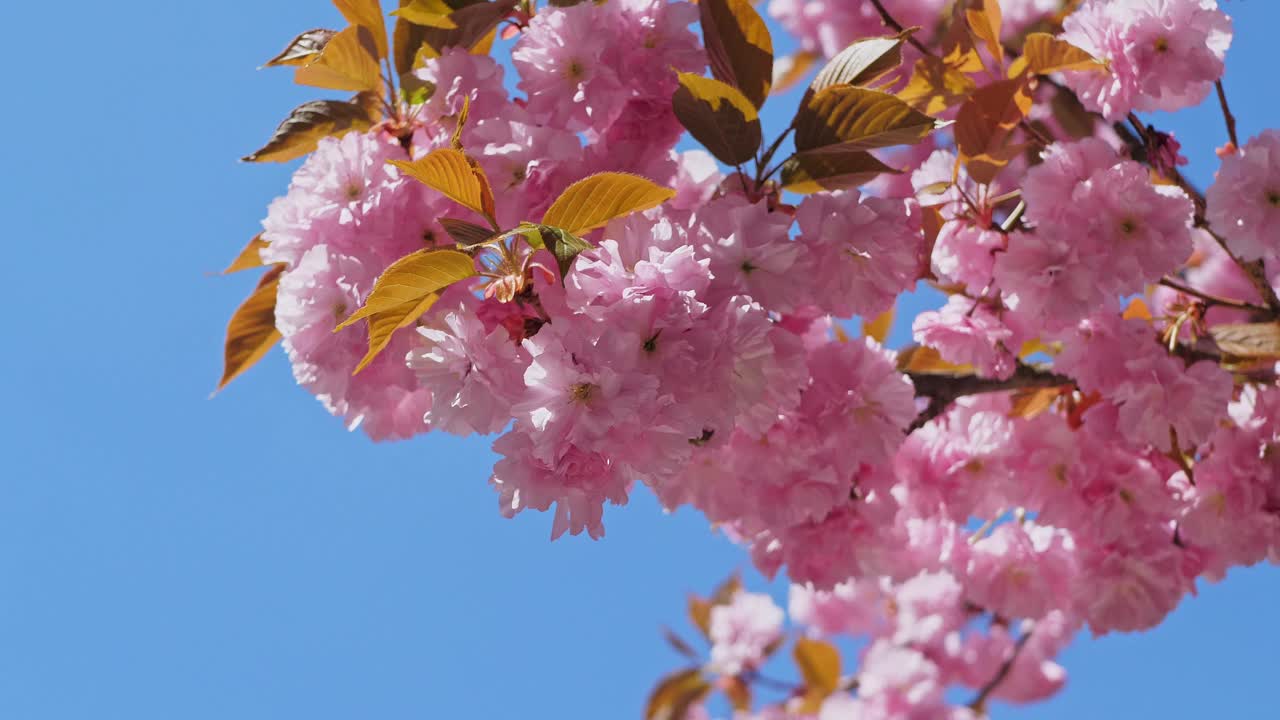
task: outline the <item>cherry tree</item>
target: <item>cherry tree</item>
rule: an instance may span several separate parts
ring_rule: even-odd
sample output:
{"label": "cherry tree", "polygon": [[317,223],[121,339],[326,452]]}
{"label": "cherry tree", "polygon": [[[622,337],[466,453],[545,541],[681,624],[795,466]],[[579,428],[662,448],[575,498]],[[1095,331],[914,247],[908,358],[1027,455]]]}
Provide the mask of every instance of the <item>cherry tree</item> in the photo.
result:
{"label": "cherry tree", "polygon": [[[248,162],[305,160],[229,272],[260,268],[262,280],[228,325],[223,387],[280,342],[298,381],[349,427],[381,442],[429,432],[496,434],[492,484],[502,515],[548,511],[552,535],[604,536],[604,506],[625,503],[640,482],[668,508],[690,505],[746,550],[760,571],[792,582],[788,612],[732,579],[688,607],[708,650],[668,637],[691,664],[657,681],[647,718],[708,718],[719,694],[739,719],[980,718],[990,701],[1033,702],[1055,694],[1067,676],[1053,658],[1084,628],[1097,635],[1156,627],[1202,579],[1280,556],[1280,131],[1240,140],[1222,80],[1233,24],[1213,0],[773,0],[762,8],[799,40],[798,53],[775,59],[769,26],[749,0],[400,0],[389,22],[377,0],[334,0],[349,26],[303,32],[267,65],[292,68],[299,83],[355,96],[304,103]],[[1138,114],[1177,111],[1217,98],[1225,126],[1214,183],[1202,190],[1181,175],[1180,142]],[[910,320],[914,344],[890,350],[884,343],[901,296],[926,283],[947,299]],[[785,127],[765,128],[760,111],[781,89],[805,88]],[[789,646],[797,681],[763,676],[762,664]],[[498,38],[510,43],[514,80],[490,54]],[[863,638],[861,651],[842,658],[836,640]],[[675,151],[685,133],[706,150]]]}

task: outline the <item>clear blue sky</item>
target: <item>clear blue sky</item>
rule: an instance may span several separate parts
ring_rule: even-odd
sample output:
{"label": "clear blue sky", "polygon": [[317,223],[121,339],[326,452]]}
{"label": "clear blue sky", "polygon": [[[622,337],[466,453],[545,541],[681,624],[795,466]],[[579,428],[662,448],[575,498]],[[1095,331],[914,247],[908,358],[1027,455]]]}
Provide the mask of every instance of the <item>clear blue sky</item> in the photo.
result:
{"label": "clear blue sky", "polygon": [[[638,717],[651,680],[680,662],[659,639],[661,623],[683,623],[683,597],[745,564],[745,556],[688,511],[665,517],[642,491],[629,507],[607,513],[607,539],[547,542],[551,518],[537,513],[503,521],[485,479],[492,460],[486,441],[434,436],[382,447],[346,432],[293,382],[278,351],[212,402],[225,320],[255,279],[212,277],[256,231],[267,204],[287,183],[289,167],[239,165],[235,159],[260,144],[289,109],[316,94],[289,84],[288,73],[254,70],[298,31],[337,22],[325,0],[230,0],[212,3],[70,1],[8,4],[1,56],[9,78],[2,124],[8,175],[1,181],[10,311],[1,362],[4,408],[0,459],[0,717],[24,720],[528,718],[567,720]],[[1154,633],[1077,643],[1065,656],[1072,680],[1058,700],[1022,712],[996,707],[997,718],[1273,717],[1280,570],[1236,571],[1225,585],[1207,587]],[[1274,36],[1280,5],[1268,0],[1234,0],[1238,31],[1228,85],[1246,136],[1280,116],[1273,92]],[[1202,184],[1213,170],[1208,148],[1224,138],[1215,108],[1185,114],[1172,126],[1193,152],[1192,176]]]}

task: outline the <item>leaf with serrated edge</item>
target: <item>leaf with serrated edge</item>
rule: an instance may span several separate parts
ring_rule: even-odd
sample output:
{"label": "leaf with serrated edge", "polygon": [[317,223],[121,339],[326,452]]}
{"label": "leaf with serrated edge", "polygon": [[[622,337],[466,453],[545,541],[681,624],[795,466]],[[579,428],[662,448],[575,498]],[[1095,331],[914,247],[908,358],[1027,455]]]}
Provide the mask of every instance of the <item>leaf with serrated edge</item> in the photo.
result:
{"label": "leaf with serrated edge", "polygon": [[227,268],[223,270],[222,274],[230,274],[264,265],[260,252],[269,244],[263,239],[263,235],[260,233],[254,236],[237,257]]}
{"label": "leaf with serrated edge", "polygon": [[384,15],[378,0],[333,0],[333,3],[350,24],[367,28],[372,35],[375,43],[377,55],[379,59],[388,57],[388,43]]}
{"label": "leaf with serrated edge", "polygon": [[221,389],[260,360],[273,345],[281,339],[281,334],[275,327],[275,311],[277,292],[280,278],[285,266],[281,264],[273,267],[264,274],[252,294],[237,308],[228,325],[224,349],[224,370],[217,389]]}
{"label": "leaf with serrated edge", "polygon": [[1038,74],[1047,74],[1055,72],[1078,70],[1106,73],[1108,69],[1104,63],[1086,51],[1066,41],[1045,33],[1031,33],[1025,38],[1022,58],[1030,72]]}
{"label": "leaf with serrated edge", "polygon": [[1007,144],[1011,130],[1025,118],[1032,105],[1030,89],[1026,77],[995,82],[976,91],[959,111],[954,129],[954,135],[961,159],[967,164],[972,159],[981,159],[984,169],[988,166],[1001,167],[1018,155]]}
{"label": "leaf with serrated edge", "polygon": [[856,187],[865,184],[881,174],[901,174],[900,170],[890,167],[868,152],[825,152],[818,150],[793,156],[784,163],[781,170],[781,181],[784,189],[800,194],[809,194],[827,190],[836,190]]}
{"label": "leaf with serrated edge", "polygon": [[445,195],[456,202],[487,217],[491,217],[493,210],[492,194],[482,170],[472,164],[464,153],[452,148],[438,148],[420,159],[412,161],[394,160],[390,163],[410,176]]}
{"label": "leaf with serrated edge", "polygon": [[720,161],[730,165],[739,165],[752,159],[762,143],[763,136],[760,121],[756,109],[742,93],[729,84],[692,73],[679,73],[680,85],[673,96],[673,110],[677,118],[690,134]]}
{"label": "leaf with serrated edge", "polygon": [[1003,45],[1000,40],[1002,23],[1002,11],[998,0],[970,0],[965,10],[965,16],[969,27],[974,36],[983,42],[991,56],[999,63],[1003,63],[1004,53]]}
{"label": "leaf with serrated edge", "polygon": [[340,330],[368,316],[416,301],[430,294],[437,293],[457,282],[476,275],[473,258],[465,253],[450,249],[433,250],[427,249],[412,253],[396,261],[379,276],[363,306],[336,327],[335,331]]}
{"label": "leaf with serrated edge", "polygon": [[389,344],[396,331],[415,323],[438,299],[438,294],[432,293],[422,297],[368,316],[367,320],[369,335],[367,353],[352,372],[353,376],[366,368]]}
{"label": "leaf with serrated edge", "polygon": [[263,67],[306,65],[320,53],[326,44],[338,32],[330,29],[317,28],[302,33],[293,39],[286,48],[277,55],[264,63]]}
{"label": "leaf with serrated edge", "polygon": [[675,195],[675,191],[658,185],[643,177],[626,173],[602,172],[588,177],[573,184],[558,197],[544,215],[542,224],[561,228],[574,235],[580,235],[607,224],[610,220],[656,207]]}
{"label": "leaf with serrated edge", "polygon": [[[473,52],[482,50],[487,53],[486,43],[491,43],[497,25],[515,9],[517,0],[497,0],[493,2],[481,2],[456,9],[448,17],[455,24],[455,28],[419,27],[417,33],[404,33],[418,43],[407,56],[411,60],[418,57],[437,57],[446,47],[462,47]],[[397,62],[401,60],[401,49],[397,48]]]}
{"label": "leaf with serrated edge", "polygon": [[295,74],[295,82],[302,85],[350,91],[380,91],[381,77],[373,36],[362,26],[351,26],[331,38],[321,53],[307,65],[298,68]]}
{"label": "leaf with serrated edge", "polygon": [[935,119],[916,110],[893,95],[873,90],[848,86],[831,86],[814,95],[812,99],[801,108],[797,116],[795,144],[798,151],[802,152],[820,148],[837,149],[850,152],[918,142],[934,130],[937,124]]}
{"label": "leaf with serrated edge", "polygon": [[867,39],[854,42],[831,59],[815,78],[810,87],[814,93],[835,85],[848,85],[863,86],[868,85],[898,67],[902,61],[901,47],[906,40],[918,28],[910,28],[897,35]]}
{"label": "leaf with serrated edge", "polygon": [[897,96],[911,106],[927,114],[938,114],[950,107],[965,101],[976,88],[976,83],[962,72],[948,66],[937,58],[925,57],[917,60],[910,79],[905,87],[898,91]]}
{"label": "leaf with serrated edge", "polygon": [[359,103],[329,100],[320,100],[306,103],[294,109],[286,119],[279,125],[266,145],[242,159],[247,162],[286,162],[310,153],[317,147],[319,141],[325,137],[341,135],[353,130],[363,131],[371,127],[374,122],[367,109]]}
{"label": "leaf with serrated edge", "polygon": [[419,25],[444,29],[455,29],[458,25],[449,17],[453,10],[444,0],[412,0],[407,4],[403,5],[391,14],[412,23]]}
{"label": "leaf with serrated edge", "polygon": [[575,235],[560,228],[543,224],[534,226],[537,230],[543,247],[547,248],[556,259],[563,283],[573,262],[579,254],[593,248],[590,244]]}
{"label": "leaf with serrated edge", "polygon": [[490,240],[496,235],[491,229],[463,220],[446,217],[442,217],[437,220],[453,240],[461,247],[467,247],[481,244]]}
{"label": "leaf with serrated edge", "polygon": [[769,94],[773,73],[773,46],[767,25],[748,0],[703,0],[699,5],[701,25],[712,74],[715,78],[738,88],[758,108],[762,106]]}
{"label": "leaf with serrated edge", "polygon": [[1211,327],[1210,334],[1223,352],[1236,358],[1253,359],[1264,359],[1280,358],[1280,322],[1262,323],[1222,324]]}
{"label": "leaf with serrated edge", "polygon": [[691,668],[670,674],[662,678],[650,694],[645,711],[645,720],[684,720],[690,707],[699,701],[711,691],[712,687],[698,668]]}

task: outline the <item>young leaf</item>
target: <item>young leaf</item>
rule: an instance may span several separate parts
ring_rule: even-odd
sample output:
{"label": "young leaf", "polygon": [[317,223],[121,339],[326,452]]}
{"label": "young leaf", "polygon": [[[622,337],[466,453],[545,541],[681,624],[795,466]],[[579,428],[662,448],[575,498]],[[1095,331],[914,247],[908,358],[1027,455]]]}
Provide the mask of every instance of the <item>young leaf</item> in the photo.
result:
{"label": "young leaf", "polygon": [[308,63],[321,53],[327,43],[337,32],[332,30],[324,29],[312,29],[295,37],[283,51],[266,62],[263,67],[304,65]]}
{"label": "young leaf", "polygon": [[699,668],[691,668],[668,675],[661,679],[649,696],[644,716],[645,720],[684,720],[690,708],[704,698],[711,691],[712,686],[703,676]]}
{"label": "young leaf", "polygon": [[377,58],[380,59],[388,57],[388,41],[383,11],[378,0],[333,0],[333,3],[351,25],[363,27],[369,31],[373,39]]}
{"label": "young leaf", "polygon": [[1122,317],[1126,320],[1137,318],[1145,321],[1149,323],[1153,321],[1153,316],[1147,303],[1141,298],[1135,297],[1129,303],[1123,312]]}
{"label": "young leaf", "polygon": [[294,109],[278,127],[265,145],[241,160],[248,162],[286,162],[314,151],[321,138],[340,135],[352,130],[363,131],[372,126],[376,120],[365,105],[356,101],[349,102],[328,100],[310,101]]}
{"label": "young leaf", "polygon": [[993,173],[1013,159],[1023,149],[1007,145],[1007,141],[1012,129],[1025,118],[1033,103],[1028,82],[1025,77],[995,82],[976,91],[959,111],[954,130],[955,140],[962,160],[978,182],[990,182],[994,177]]}
{"label": "young leaf", "polygon": [[767,26],[748,0],[703,0],[699,5],[701,24],[712,74],[717,79],[738,88],[759,109],[768,97],[773,75],[773,45]]}
{"label": "young leaf", "polygon": [[809,194],[826,190],[846,189],[863,185],[882,173],[901,174],[900,170],[890,167],[868,152],[826,152],[818,150],[792,156],[782,165],[781,180],[784,189],[800,194]]}
{"label": "young leaf", "polygon": [[437,220],[459,247],[466,248],[484,243],[496,235],[491,229],[462,220],[453,218],[443,217]]}
{"label": "young leaf", "polygon": [[1251,359],[1280,359],[1280,322],[1269,322],[1265,323],[1223,324],[1210,327],[1210,333],[1220,349],[1226,354],[1236,358]]}
{"label": "young leaf", "polygon": [[420,159],[412,161],[393,160],[392,164],[414,178],[468,208],[489,218],[493,218],[494,204],[491,188],[483,171],[462,152],[453,148],[438,148]]}
{"label": "young leaf", "polygon": [[723,82],[691,73],[679,73],[680,86],[673,96],[673,109],[677,118],[693,137],[718,159],[728,165],[738,165],[752,159],[762,142],[761,124],[755,107],[739,90]]}
{"label": "young leaf", "polygon": [[814,93],[835,85],[866,86],[898,67],[902,61],[901,47],[906,40],[918,28],[909,28],[898,35],[866,39],[855,42],[833,57],[815,78],[810,87]]}
{"label": "young leaf", "polygon": [[863,330],[864,336],[871,338],[880,344],[884,344],[895,320],[895,307],[891,307],[871,320],[864,319]]}
{"label": "young leaf", "polygon": [[[1108,72],[1106,64],[1085,51],[1065,41],[1046,33],[1031,33],[1025,39],[1021,61],[1025,61],[1027,70],[1035,74],[1047,74],[1060,71],[1079,70],[1102,72]],[[1014,69],[1010,69],[1011,76],[1015,76]]]}
{"label": "young leaf", "polygon": [[571,266],[578,255],[594,247],[580,238],[560,228],[543,224],[533,226],[536,230],[543,246],[547,248],[556,259],[563,283]]}
{"label": "young leaf", "polygon": [[357,374],[367,367],[389,344],[396,331],[414,323],[438,300],[439,294],[431,293],[426,295],[369,315],[367,321],[369,334],[368,349],[365,355],[353,370],[353,375]]}
{"label": "young leaf", "polygon": [[805,638],[801,638],[796,641],[793,651],[795,661],[805,685],[805,694],[800,714],[816,714],[823,701],[840,687],[840,655],[835,647],[826,642]]}
{"label": "young leaf", "polygon": [[796,119],[795,146],[801,152],[822,148],[845,151],[857,151],[918,142],[937,126],[934,118],[919,112],[895,96],[882,92],[849,86],[831,86],[817,93],[800,109]]}
{"label": "young leaf", "polygon": [[918,374],[963,375],[971,374],[974,370],[974,366],[968,364],[960,365],[948,362],[941,357],[937,350],[929,346],[917,345],[912,345],[899,352],[896,363],[898,372]]}
{"label": "young leaf", "polygon": [[326,45],[323,51],[308,64],[297,69],[294,79],[298,84],[333,89],[353,91],[380,91],[381,78],[374,37],[367,28],[360,26],[351,26],[333,36]]}
{"label": "young leaf", "polygon": [[965,10],[965,17],[972,34],[984,43],[988,51],[999,63],[1003,63],[1004,50],[1000,40],[1002,21],[1002,12],[998,0],[970,0]]}
{"label": "young leaf", "polygon": [[949,66],[937,58],[926,56],[916,61],[912,75],[907,85],[896,94],[899,98],[914,108],[928,114],[938,114],[950,107],[965,101],[976,88],[976,83],[964,73]]}
{"label": "young leaf", "polygon": [[217,387],[219,391],[250,367],[257,363],[282,336],[275,326],[275,309],[278,284],[285,265],[281,264],[273,267],[265,273],[252,293],[237,309],[230,320],[227,330],[224,351],[224,371]]}
{"label": "young leaf", "polygon": [[640,176],[625,173],[603,172],[588,177],[573,184],[559,196],[545,213],[542,223],[562,229],[573,235],[580,235],[602,226],[613,219],[658,206],[675,195],[675,191],[658,185]]}
{"label": "young leaf", "polygon": [[455,29],[458,25],[449,17],[453,10],[444,0],[411,0],[390,14],[412,23],[419,25],[444,29]]}
{"label": "young leaf", "polygon": [[1031,419],[1051,408],[1054,401],[1065,392],[1070,392],[1072,386],[1062,386],[1058,387],[1030,388],[1021,389],[1013,394],[1010,410],[1008,416],[1012,418],[1018,418]]}
{"label": "young leaf", "polygon": [[[492,2],[481,2],[457,8],[449,16],[449,20],[454,24],[454,28],[434,27],[421,27],[419,33],[414,33],[418,42],[409,56],[410,63],[419,56],[436,57],[447,47],[462,47],[472,51],[480,50],[491,39],[498,24],[516,8],[517,0],[496,0]],[[401,49],[397,48],[397,59],[399,63]]]}
{"label": "young leaf", "polygon": [[418,316],[411,314],[431,295],[436,295],[452,284],[476,275],[475,260],[465,253],[454,250],[419,250],[393,262],[379,277],[362,307],[333,329],[335,333],[360,320],[376,315],[383,315],[379,322],[390,323],[394,319],[398,328],[407,315]]}
{"label": "young leaf", "polygon": [[221,274],[225,275],[265,265],[259,252],[268,245],[260,232],[249,242],[236,258]]}

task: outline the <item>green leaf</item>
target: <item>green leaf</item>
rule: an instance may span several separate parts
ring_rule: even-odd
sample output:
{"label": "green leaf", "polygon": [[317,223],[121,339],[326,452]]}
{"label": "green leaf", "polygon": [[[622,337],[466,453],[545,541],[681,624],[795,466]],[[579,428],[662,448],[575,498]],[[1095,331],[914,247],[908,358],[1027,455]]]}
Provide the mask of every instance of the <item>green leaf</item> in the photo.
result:
{"label": "green leaf", "polygon": [[281,339],[281,333],[276,329],[274,313],[279,282],[284,269],[284,264],[276,264],[263,275],[254,291],[236,310],[228,325],[224,347],[224,370],[217,387],[218,391],[260,360],[273,345]]}
{"label": "green leaf", "polygon": [[285,49],[265,63],[263,67],[304,65],[308,63],[321,53],[327,43],[338,32],[333,30],[319,28],[306,31],[293,39]]}
{"label": "green leaf", "polygon": [[763,139],[761,125],[756,109],[747,97],[731,85],[692,73],[679,73],[680,86],[673,96],[673,109],[677,118],[690,134],[720,161],[730,165],[738,165],[752,160]]}
{"label": "green leaf", "polygon": [[562,284],[577,255],[593,248],[593,246],[575,235],[561,228],[543,224],[539,225],[527,226],[522,224],[522,228],[528,227],[536,229],[542,244],[555,256],[561,275]]}
{"label": "green leaf", "polygon": [[377,119],[370,112],[368,107],[359,101],[318,100],[305,103],[291,111],[290,115],[279,125],[265,145],[242,159],[247,162],[285,162],[303,156],[315,150],[319,141],[325,137],[342,135],[351,130],[363,131],[371,127]]}
{"label": "green leaf", "polygon": [[699,4],[701,25],[712,74],[717,79],[737,88],[759,109],[768,97],[773,77],[773,45],[767,26],[748,0],[702,0]]}
{"label": "green leaf", "polygon": [[831,86],[817,93],[801,108],[796,120],[796,149],[801,152],[823,148],[850,152],[918,142],[937,127],[935,119],[916,110],[893,95],[873,90],[849,86]]}
{"label": "green leaf", "polygon": [[542,224],[560,228],[573,235],[582,234],[607,224],[610,220],[658,206],[675,195],[673,190],[658,185],[643,177],[626,173],[602,172],[588,177],[573,184],[559,196],[545,213]]}
{"label": "green leaf", "polygon": [[792,156],[782,165],[781,180],[784,189],[801,194],[809,194],[822,191],[852,188],[865,184],[881,174],[901,174],[900,170],[890,167],[868,152],[826,152],[819,150]]}

